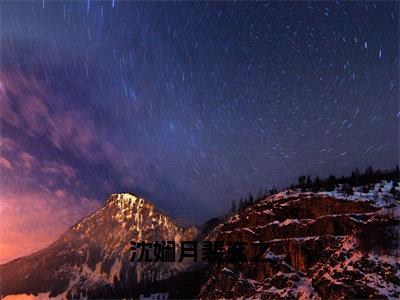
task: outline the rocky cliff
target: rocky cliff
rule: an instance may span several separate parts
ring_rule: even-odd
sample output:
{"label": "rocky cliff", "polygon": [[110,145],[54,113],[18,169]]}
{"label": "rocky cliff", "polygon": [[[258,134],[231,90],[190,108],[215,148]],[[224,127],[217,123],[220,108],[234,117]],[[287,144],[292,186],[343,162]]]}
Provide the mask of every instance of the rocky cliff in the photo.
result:
{"label": "rocky cliff", "polygon": [[[399,207],[393,204],[388,207],[376,207],[373,201],[354,201],[333,198],[322,194],[306,193],[302,194],[286,191],[270,197],[248,208],[243,212],[230,218],[227,222],[219,226],[207,237],[212,240],[241,241],[249,243],[266,243],[262,262],[245,261],[238,263],[224,263],[212,266],[212,270],[208,280],[201,290],[201,297],[207,299],[243,297],[248,298],[275,299],[279,298],[326,299],[361,298],[400,298],[400,269],[399,242],[400,215]],[[244,247],[246,257],[253,257],[258,250],[253,247]]]}

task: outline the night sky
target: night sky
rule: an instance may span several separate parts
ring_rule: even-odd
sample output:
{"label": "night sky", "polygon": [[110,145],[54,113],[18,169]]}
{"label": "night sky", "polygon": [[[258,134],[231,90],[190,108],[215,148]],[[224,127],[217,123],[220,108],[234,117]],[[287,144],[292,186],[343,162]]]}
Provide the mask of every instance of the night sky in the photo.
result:
{"label": "night sky", "polygon": [[41,248],[57,238],[66,228],[100,206],[108,194],[131,191],[146,197],[175,218],[197,223],[225,212],[232,201],[260,188],[286,187],[304,173],[323,176],[349,174],[354,167],[394,168],[399,159],[399,4],[395,2],[274,2],[270,3],[240,2],[105,2],[1,1],[1,51],[0,94],[1,98],[0,215],[0,262]]}

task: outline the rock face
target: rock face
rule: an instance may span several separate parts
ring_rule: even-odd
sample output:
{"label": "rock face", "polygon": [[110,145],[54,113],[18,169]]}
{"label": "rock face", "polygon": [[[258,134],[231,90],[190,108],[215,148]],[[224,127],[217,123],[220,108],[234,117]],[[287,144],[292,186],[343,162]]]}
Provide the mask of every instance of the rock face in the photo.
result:
{"label": "rock face", "polygon": [[178,263],[129,263],[132,252],[130,248],[130,241],[152,241],[175,240],[178,244],[181,240],[193,240],[198,232],[195,227],[183,228],[177,225],[175,221],[159,210],[151,203],[143,199],[138,198],[131,194],[114,194],[109,197],[103,207],[71,228],[49,247],[32,255],[14,260],[0,267],[1,289],[1,295],[50,293],[50,296],[61,295],[66,298],[86,296],[93,297],[137,297],[145,291],[144,287],[153,282],[161,282],[175,276],[181,276],[182,271],[188,269],[189,265]]}
{"label": "rock face", "polygon": [[[45,297],[57,295],[61,298],[137,298],[143,294],[168,292],[171,298],[198,298],[211,299],[226,298],[285,299],[400,298],[400,253],[399,249],[400,223],[400,210],[397,204],[379,208],[375,202],[340,199],[321,193],[297,193],[285,191],[257,203],[225,221],[215,218],[204,224],[201,230],[191,227],[183,228],[150,202],[130,194],[115,194],[110,196],[103,207],[71,228],[49,247],[32,255],[14,260],[0,267],[1,295],[38,294]],[[175,240],[178,253],[180,240],[216,240],[230,242],[265,243],[266,250],[262,256],[263,261],[223,262],[216,264],[193,264],[191,259],[186,263],[129,263],[131,254],[130,241],[154,241]],[[256,247],[245,247],[246,258],[254,257],[260,250]]]}
{"label": "rock face", "polygon": [[[214,265],[207,282],[201,289],[201,297],[206,299],[243,297],[268,299],[287,298],[319,299],[358,298],[400,298],[400,254],[398,242],[400,234],[399,206],[394,205],[390,208],[375,207],[371,201],[350,201],[313,193],[299,194],[287,191],[268,198],[248,208],[243,212],[232,217],[209,234],[208,239],[228,242],[243,241],[248,243],[259,242],[266,243],[266,251],[263,256],[264,262],[247,261],[239,263],[224,262],[219,265]],[[245,247],[246,258],[254,257],[259,250],[253,247]]]}

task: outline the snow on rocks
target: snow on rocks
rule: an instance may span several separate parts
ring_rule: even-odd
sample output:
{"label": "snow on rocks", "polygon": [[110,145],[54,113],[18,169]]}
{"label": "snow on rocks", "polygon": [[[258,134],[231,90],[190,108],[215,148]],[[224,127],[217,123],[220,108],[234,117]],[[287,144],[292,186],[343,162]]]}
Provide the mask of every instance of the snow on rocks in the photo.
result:
{"label": "snow on rocks", "polygon": [[[384,194],[385,201],[355,195],[351,197],[341,194],[337,191],[320,193],[283,191],[249,207],[220,226],[217,233],[213,233],[214,240],[257,242],[263,242],[267,244],[268,249],[264,256],[267,261],[261,262],[248,261],[240,264],[227,263],[214,267],[211,279],[202,287],[201,294],[202,298],[256,298],[273,299],[277,298],[292,299],[365,298],[400,298],[400,274],[399,249],[388,249],[387,253],[382,253],[380,249],[362,242],[363,235],[367,242],[380,243],[383,238],[380,232],[384,232],[387,228],[395,235],[400,232],[400,208],[389,194]],[[386,183],[381,192],[386,193],[391,183]],[[377,242],[372,239],[374,233],[377,237]],[[243,236],[244,231],[250,233]]]}

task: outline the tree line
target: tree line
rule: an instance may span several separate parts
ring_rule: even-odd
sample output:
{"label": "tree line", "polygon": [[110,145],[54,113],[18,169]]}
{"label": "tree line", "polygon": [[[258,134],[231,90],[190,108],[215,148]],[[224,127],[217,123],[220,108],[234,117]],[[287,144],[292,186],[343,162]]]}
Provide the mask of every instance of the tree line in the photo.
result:
{"label": "tree line", "polygon": [[230,214],[234,215],[232,214],[240,213],[246,208],[266,198],[271,195],[278,193],[278,191],[275,186],[271,189],[267,189],[263,190],[261,187],[255,197],[253,195],[251,191],[248,196],[240,198],[240,199],[237,206],[235,199],[232,202],[231,208],[230,210]]}
{"label": "tree line", "polygon": [[[338,185],[342,185],[342,192],[348,194],[353,194],[353,187],[362,186],[363,188],[362,192],[368,193],[371,188],[372,190],[374,184],[383,180],[389,181],[393,181],[393,185],[390,192],[399,198],[399,193],[395,188],[400,180],[400,172],[398,164],[394,169],[386,170],[375,169],[371,166],[368,166],[363,173],[357,168],[353,170],[350,176],[345,176],[337,177],[332,174],[325,178],[321,178],[317,175],[314,179],[309,175],[303,175],[298,177],[298,181],[296,184],[292,184],[289,188],[293,190],[299,189],[303,192],[333,191]],[[272,189],[259,190],[255,197],[251,192],[246,197],[239,199],[238,205],[234,199],[232,202],[230,211],[227,216],[240,213],[248,207],[266,198],[279,192],[274,186]]]}
{"label": "tree line", "polygon": [[330,175],[324,179],[320,179],[318,176],[313,179],[308,175],[303,175],[298,178],[298,183],[290,186],[291,189],[301,189],[302,192],[310,191],[314,192],[325,191],[333,191],[340,183],[346,191],[346,189],[353,190],[352,188],[356,186],[363,186],[365,192],[368,192],[372,185],[383,180],[390,181],[397,183],[400,179],[400,171],[398,166],[391,170],[385,170],[375,169],[371,166],[368,166],[363,173],[357,168],[353,170],[350,176],[343,176],[338,178],[334,175]]}

